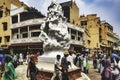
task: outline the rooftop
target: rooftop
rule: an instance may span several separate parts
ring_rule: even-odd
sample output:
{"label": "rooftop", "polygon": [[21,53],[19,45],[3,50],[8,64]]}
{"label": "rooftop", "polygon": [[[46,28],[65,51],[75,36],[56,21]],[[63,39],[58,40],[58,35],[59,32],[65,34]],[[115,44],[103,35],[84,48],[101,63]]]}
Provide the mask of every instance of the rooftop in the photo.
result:
{"label": "rooftop", "polygon": [[59,4],[63,7],[68,6],[69,8],[72,4],[72,1],[69,1],[65,2]]}

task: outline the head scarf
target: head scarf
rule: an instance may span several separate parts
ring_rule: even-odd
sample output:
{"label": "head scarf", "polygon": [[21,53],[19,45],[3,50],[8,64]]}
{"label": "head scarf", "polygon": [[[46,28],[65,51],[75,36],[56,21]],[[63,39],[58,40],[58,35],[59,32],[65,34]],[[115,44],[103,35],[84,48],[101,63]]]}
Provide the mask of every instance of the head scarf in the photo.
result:
{"label": "head scarf", "polygon": [[5,61],[8,62],[12,62],[13,61],[13,57],[11,55],[7,54],[5,54]]}

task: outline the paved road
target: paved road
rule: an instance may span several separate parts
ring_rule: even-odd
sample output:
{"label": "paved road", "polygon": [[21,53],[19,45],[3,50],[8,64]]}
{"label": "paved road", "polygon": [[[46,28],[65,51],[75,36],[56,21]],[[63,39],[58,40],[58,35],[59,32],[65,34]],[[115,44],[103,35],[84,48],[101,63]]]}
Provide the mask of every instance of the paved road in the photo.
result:
{"label": "paved road", "polygon": [[16,69],[17,74],[17,78],[14,80],[29,80],[26,76],[27,69],[27,65],[25,64],[23,65],[19,65]]}
{"label": "paved road", "polygon": [[90,66],[89,73],[87,74],[91,80],[101,80],[101,73],[98,73],[98,70],[93,68],[93,64],[92,61],[89,61]]}
{"label": "paved road", "polygon": [[[27,65],[25,64],[23,65],[19,65],[16,69],[16,71],[18,75],[17,79],[14,80],[29,80],[26,76]],[[92,61],[89,62],[90,66],[89,73],[87,74],[90,79],[92,80],[101,80],[101,74],[97,72],[97,69],[94,69],[92,63]],[[88,79],[86,79],[86,75],[83,73],[82,72],[82,76],[84,76],[76,80],[90,80]]]}

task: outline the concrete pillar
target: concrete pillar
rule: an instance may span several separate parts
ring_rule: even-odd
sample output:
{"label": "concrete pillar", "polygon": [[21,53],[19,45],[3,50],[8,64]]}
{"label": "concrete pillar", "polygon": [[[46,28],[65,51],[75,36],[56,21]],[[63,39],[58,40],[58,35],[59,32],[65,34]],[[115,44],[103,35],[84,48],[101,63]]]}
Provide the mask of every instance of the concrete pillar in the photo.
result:
{"label": "concrete pillar", "polygon": [[76,39],[78,42],[78,31],[76,31]]}
{"label": "concrete pillar", "polygon": [[20,14],[18,14],[18,24],[20,21]]}
{"label": "concrete pillar", "polygon": [[69,27],[69,33],[71,37],[71,29]]}
{"label": "concrete pillar", "polygon": [[29,39],[31,35],[29,30],[29,26],[27,26],[27,29],[28,37]]}
{"label": "concrete pillar", "polygon": [[20,33],[20,28],[18,28],[18,32],[19,40],[21,38]]}

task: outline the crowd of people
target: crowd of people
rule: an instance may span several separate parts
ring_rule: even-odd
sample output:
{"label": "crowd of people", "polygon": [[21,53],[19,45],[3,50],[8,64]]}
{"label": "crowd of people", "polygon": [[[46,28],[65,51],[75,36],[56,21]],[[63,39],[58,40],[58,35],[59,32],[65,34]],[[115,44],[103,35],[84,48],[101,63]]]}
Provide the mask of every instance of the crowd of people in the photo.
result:
{"label": "crowd of people", "polygon": [[[64,57],[60,59],[60,57],[57,57],[55,63],[55,68],[56,68],[54,74],[52,78],[53,79],[51,80],[55,80],[53,78],[57,78],[55,76],[59,77],[60,79],[61,80],[69,80],[68,73],[68,69],[70,69],[72,63],[81,69],[81,72],[82,70],[85,74],[89,73],[89,67],[90,69],[89,61],[93,60],[93,66],[96,71],[97,68],[98,74],[99,72],[101,76],[101,80],[120,80],[120,54],[118,52],[114,52],[109,55],[105,54],[102,50],[98,52],[95,51],[92,57],[92,59],[90,59],[88,55],[89,55],[89,53],[84,51],[84,52],[81,53],[77,52],[69,52],[69,54],[64,56]],[[66,70],[64,71],[66,72],[62,71],[63,69],[63,65],[64,65]],[[68,76],[64,78],[64,75]],[[57,69],[56,66],[57,66],[58,66]],[[66,73],[66,74],[63,73],[67,72]],[[55,79],[56,80],[58,79]]]}
{"label": "crowd of people", "polygon": [[[90,67],[89,63],[90,59],[88,55],[89,55],[89,53],[84,51],[85,52],[81,52],[81,53],[73,51],[74,52],[68,52],[68,50],[65,50],[63,58],[61,55],[57,55],[55,60],[54,67],[54,72],[52,77],[51,80],[69,80],[69,74],[68,72],[70,68],[74,65],[80,68],[85,74],[89,73],[89,67]],[[0,59],[2,67],[1,66],[2,74],[2,80],[15,80],[15,79],[17,76],[15,69],[18,65],[22,65],[23,64],[23,60],[28,66],[27,69],[27,73],[26,77],[30,78],[32,80],[36,80],[36,76],[38,71],[39,71],[37,67],[36,68],[37,56],[39,56],[39,52],[38,54],[31,54],[27,53],[25,61],[23,58],[23,54],[21,53],[19,54],[10,55],[8,54],[4,55],[0,54]],[[111,55],[107,55],[101,51],[99,52],[94,52],[94,55],[92,56],[93,64],[94,69],[97,69],[98,71],[101,75],[101,80],[120,80],[120,54],[116,52],[111,53]]]}
{"label": "crowd of people", "polygon": [[[27,54],[25,58],[24,59],[24,55],[22,53],[18,54],[12,54],[14,55],[8,54],[0,54],[0,80],[2,76],[2,80],[15,80],[15,79],[17,76],[15,69],[17,66],[22,65],[23,65],[23,61],[24,62],[28,65],[27,73],[28,71],[30,75],[27,75],[28,78],[29,76],[31,80],[33,80],[36,78],[33,79],[32,75],[31,74],[31,68],[32,70],[35,66],[34,62],[37,62],[37,56],[41,55],[40,54],[38,51],[38,53],[30,54],[27,52]],[[37,67],[36,68],[38,71]],[[32,63],[32,67],[31,65]]]}
{"label": "crowd of people", "polygon": [[94,69],[98,69],[98,72],[101,73],[101,78],[102,76],[101,80],[120,80],[120,56],[119,52],[112,51],[114,52],[110,54],[112,55],[106,55],[105,53],[101,52],[95,52],[93,58],[93,63]]}

